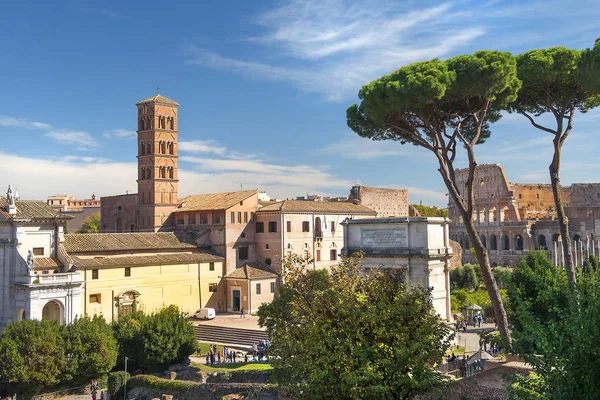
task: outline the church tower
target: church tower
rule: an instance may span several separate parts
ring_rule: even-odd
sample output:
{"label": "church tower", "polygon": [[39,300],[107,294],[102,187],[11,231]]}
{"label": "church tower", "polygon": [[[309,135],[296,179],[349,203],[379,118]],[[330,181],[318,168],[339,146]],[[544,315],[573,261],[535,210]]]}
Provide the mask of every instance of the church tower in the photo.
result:
{"label": "church tower", "polygon": [[172,211],[177,207],[178,199],[178,103],[157,94],[157,95],[141,101],[136,104],[138,108],[138,195],[138,228],[140,232],[155,232],[165,225]]}

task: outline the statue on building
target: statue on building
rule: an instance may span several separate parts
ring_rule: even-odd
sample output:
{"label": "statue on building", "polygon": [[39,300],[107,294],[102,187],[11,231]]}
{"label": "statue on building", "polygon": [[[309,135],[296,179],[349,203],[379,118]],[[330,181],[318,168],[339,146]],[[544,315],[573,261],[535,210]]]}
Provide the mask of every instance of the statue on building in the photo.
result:
{"label": "statue on building", "polygon": [[31,250],[29,250],[28,253],[27,259],[28,275],[32,275],[34,270],[34,256]]}
{"label": "statue on building", "polygon": [[13,192],[12,186],[9,183],[7,194],[7,201],[9,206],[14,206],[15,204],[15,198]]}

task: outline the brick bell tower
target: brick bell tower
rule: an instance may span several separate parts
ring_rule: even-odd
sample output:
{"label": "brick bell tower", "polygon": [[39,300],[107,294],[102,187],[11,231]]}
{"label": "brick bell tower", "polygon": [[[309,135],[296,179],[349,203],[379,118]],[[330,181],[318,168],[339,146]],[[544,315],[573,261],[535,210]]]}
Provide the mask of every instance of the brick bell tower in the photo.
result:
{"label": "brick bell tower", "polygon": [[140,232],[154,232],[171,223],[169,219],[172,211],[177,207],[178,201],[178,103],[158,94],[157,95],[141,101],[136,104],[138,111],[138,191],[137,198],[139,222],[138,226]]}

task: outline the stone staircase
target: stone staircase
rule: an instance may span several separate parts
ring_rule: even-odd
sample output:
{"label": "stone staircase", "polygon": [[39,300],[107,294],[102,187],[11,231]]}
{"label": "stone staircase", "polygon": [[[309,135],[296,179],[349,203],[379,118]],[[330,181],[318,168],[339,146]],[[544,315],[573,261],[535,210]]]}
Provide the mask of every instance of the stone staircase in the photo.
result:
{"label": "stone staircase", "polygon": [[234,328],[214,326],[214,325],[201,325],[195,326],[197,340],[204,342],[215,344],[221,344],[244,349],[251,348],[254,343],[262,340],[269,339],[268,335],[266,331]]}

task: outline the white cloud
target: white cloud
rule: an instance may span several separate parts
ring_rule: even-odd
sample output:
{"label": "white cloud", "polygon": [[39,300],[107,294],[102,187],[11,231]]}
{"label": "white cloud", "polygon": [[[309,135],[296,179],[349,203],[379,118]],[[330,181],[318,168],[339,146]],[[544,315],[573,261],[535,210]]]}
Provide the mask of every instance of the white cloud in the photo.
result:
{"label": "white cloud", "polygon": [[45,129],[50,129],[52,128],[50,124],[40,122],[30,121],[26,119],[22,118],[16,118],[5,116],[0,116],[0,126],[5,127],[18,127],[22,128]]}
{"label": "white cloud", "polygon": [[179,142],[178,147],[179,151],[193,153],[213,153],[219,155],[224,155],[227,149],[225,147],[219,146],[212,140],[197,140],[195,141],[185,141]]}
{"label": "white cloud", "polygon": [[115,129],[113,130],[108,130],[103,133],[103,136],[108,139],[119,138],[117,139],[126,138],[130,138],[135,137],[137,133],[134,131],[123,129]]}
{"label": "white cloud", "polygon": [[85,149],[90,147],[94,147],[99,146],[97,142],[89,133],[82,131],[61,130],[57,131],[50,131],[44,135],[50,138],[61,144],[74,145],[81,146],[77,149]]}
{"label": "white cloud", "polygon": [[422,201],[424,205],[432,206],[436,206],[442,208],[447,208],[448,198],[446,193],[433,190],[416,187],[405,187],[408,189],[409,199],[409,204],[418,204]]}
{"label": "white cloud", "polygon": [[339,101],[354,97],[362,85],[405,64],[427,58],[433,58],[447,55],[483,34],[483,28],[475,26],[457,26],[457,21],[462,25],[461,15],[451,12],[449,3],[417,10],[402,9],[397,3],[380,0],[366,0],[357,4],[339,0],[324,0],[309,2],[297,0],[292,0],[281,6],[258,16],[255,20],[268,31],[264,36],[251,38],[251,42],[281,49],[291,60],[287,59],[279,65],[273,65],[255,60],[244,60],[232,58],[205,49],[189,46],[187,64],[219,69],[226,69],[249,76],[263,79],[293,82],[303,91],[323,94],[328,100]]}
{"label": "white cloud", "polygon": [[398,142],[390,141],[375,141],[359,137],[348,136],[348,137],[332,143],[321,150],[328,153],[334,154],[343,158],[364,160],[384,157],[404,155],[411,155],[411,149],[407,149]]}

